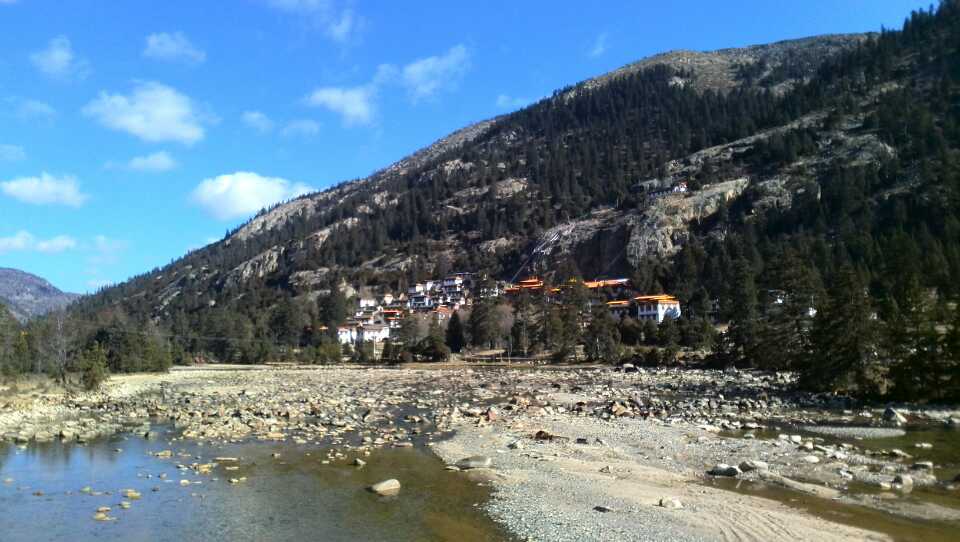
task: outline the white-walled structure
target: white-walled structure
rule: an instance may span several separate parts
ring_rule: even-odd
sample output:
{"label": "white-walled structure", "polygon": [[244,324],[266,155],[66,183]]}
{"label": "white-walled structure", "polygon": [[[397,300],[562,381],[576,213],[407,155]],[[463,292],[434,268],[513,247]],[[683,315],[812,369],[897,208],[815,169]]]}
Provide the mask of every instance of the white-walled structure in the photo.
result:
{"label": "white-walled structure", "polygon": [[681,314],[681,310],[679,302],[675,297],[668,295],[650,295],[634,297],[634,302],[636,306],[636,318],[639,320],[654,320],[658,325],[667,317],[675,319],[679,318]]}

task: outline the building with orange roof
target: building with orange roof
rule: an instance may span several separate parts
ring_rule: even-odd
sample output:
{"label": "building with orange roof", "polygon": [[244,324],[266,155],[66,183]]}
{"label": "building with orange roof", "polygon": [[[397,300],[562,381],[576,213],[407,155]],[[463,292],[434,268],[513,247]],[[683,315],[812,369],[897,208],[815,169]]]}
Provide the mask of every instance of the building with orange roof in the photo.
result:
{"label": "building with orange roof", "polygon": [[673,296],[665,294],[658,295],[646,295],[634,297],[633,301],[636,307],[636,316],[638,320],[654,320],[658,325],[667,317],[675,319],[680,317],[681,311],[679,300]]}

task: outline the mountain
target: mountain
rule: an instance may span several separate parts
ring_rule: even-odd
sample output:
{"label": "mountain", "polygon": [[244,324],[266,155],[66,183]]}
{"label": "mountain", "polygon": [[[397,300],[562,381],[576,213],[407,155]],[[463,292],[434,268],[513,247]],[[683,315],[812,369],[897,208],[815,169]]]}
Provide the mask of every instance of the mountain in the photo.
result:
{"label": "mountain", "polygon": [[[960,230],[957,179],[960,16],[957,1],[949,0],[934,11],[913,12],[902,31],[817,37],[705,53],[682,51],[658,55],[564,89],[522,110],[469,126],[374,174],[267,209],[219,241],[171,264],[102,291],[78,304],[79,315],[121,314],[168,329],[178,335],[277,338],[270,316],[292,299],[308,314],[318,293],[344,283],[396,290],[413,281],[454,270],[481,271],[503,280],[534,273],[558,281],[570,276],[630,276],[637,291],[674,291],[686,305],[712,308],[715,318],[724,322],[738,310],[737,280],[746,278],[763,292],[782,288],[775,264],[787,254],[802,261],[819,280],[829,281],[836,269],[853,265],[878,299],[897,295],[906,279],[953,296],[960,280]],[[213,352],[227,355],[225,342]],[[208,349],[194,342],[185,349]]]}
{"label": "mountain", "polygon": [[18,321],[24,322],[28,320],[65,307],[81,296],[76,294],[64,293],[42,278],[19,270],[8,268],[0,268],[0,301]]}

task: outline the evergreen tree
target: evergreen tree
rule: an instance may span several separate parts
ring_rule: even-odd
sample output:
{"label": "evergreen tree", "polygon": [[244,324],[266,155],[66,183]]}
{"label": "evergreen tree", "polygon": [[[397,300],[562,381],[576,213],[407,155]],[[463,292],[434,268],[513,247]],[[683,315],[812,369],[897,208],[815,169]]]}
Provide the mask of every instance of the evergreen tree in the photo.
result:
{"label": "evergreen tree", "polygon": [[854,269],[848,266],[839,271],[814,320],[811,360],[801,366],[801,385],[808,389],[824,391],[847,391],[869,396],[876,392],[876,366],[879,338],[873,311],[863,283]]}
{"label": "evergreen tree", "polygon": [[497,336],[497,322],[495,321],[494,304],[492,298],[480,298],[474,305],[469,317],[468,322],[471,338],[471,344],[479,348],[491,348]]}
{"label": "evergreen tree", "polygon": [[620,361],[621,351],[620,334],[616,323],[605,304],[597,304],[591,312],[591,319],[584,333],[585,350],[589,359],[614,364]]}
{"label": "evergreen tree", "polygon": [[741,260],[737,262],[731,300],[731,318],[729,329],[727,333],[730,346],[729,354],[733,357],[732,362],[750,365],[756,363],[755,354],[758,330],[758,295],[753,268],[748,260]]}
{"label": "evergreen tree", "polygon": [[84,387],[88,390],[95,390],[99,388],[109,375],[107,367],[107,356],[105,350],[101,347],[99,343],[95,343],[84,351],[80,363],[82,374],[82,379]]}
{"label": "evergreen tree", "polygon": [[466,344],[466,339],[464,330],[459,311],[456,311],[451,317],[446,329],[445,342],[452,352],[456,353],[460,353]]}

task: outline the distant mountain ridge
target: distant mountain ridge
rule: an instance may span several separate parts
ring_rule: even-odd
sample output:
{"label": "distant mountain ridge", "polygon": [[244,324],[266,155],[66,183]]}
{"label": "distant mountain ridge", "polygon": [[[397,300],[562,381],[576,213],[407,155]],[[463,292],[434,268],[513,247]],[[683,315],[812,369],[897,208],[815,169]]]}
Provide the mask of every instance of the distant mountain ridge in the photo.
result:
{"label": "distant mountain ridge", "polygon": [[0,268],[0,301],[18,321],[23,322],[61,308],[65,307],[81,296],[77,294],[67,293],[60,290],[41,277],[20,270],[9,268]]}

